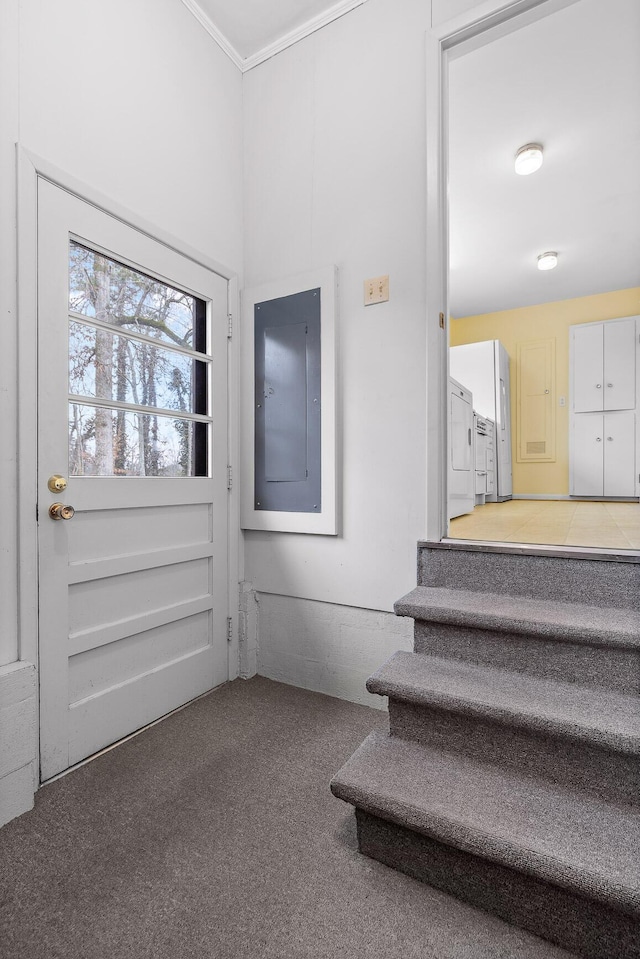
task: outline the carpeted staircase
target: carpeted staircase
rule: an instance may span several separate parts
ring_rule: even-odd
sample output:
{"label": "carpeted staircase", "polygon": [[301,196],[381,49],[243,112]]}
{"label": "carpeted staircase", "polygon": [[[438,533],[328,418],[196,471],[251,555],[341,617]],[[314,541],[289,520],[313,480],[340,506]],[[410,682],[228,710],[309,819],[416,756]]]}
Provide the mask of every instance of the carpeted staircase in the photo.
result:
{"label": "carpeted staircase", "polygon": [[390,734],[373,732],[330,783],[333,794],[355,806],[360,851],[590,959],[640,959],[640,567],[639,563],[458,548],[423,543],[419,549],[418,587],[396,604],[396,614],[415,618],[414,653],[398,652],[367,681],[369,691],[389,697]]}

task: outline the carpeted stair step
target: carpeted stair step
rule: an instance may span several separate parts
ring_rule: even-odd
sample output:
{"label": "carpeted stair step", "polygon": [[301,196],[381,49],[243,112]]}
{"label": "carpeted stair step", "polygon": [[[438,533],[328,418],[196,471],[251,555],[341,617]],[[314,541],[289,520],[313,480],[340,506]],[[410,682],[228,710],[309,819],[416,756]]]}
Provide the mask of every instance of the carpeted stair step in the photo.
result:
{"label": "carpeted stair step", "polygon": [[522,597],[442,587],[418,586],[395,604],[396,614],[415,618],[415,651],[510,669],[552,679],[572,681],[636,694],[640,688],[640,613],[633,610],[601,608],[557,601],[527,599]]}
{"label": "carpeted stair step", "polygon": [[375,732],[371,734],[331,782],[333,794],[358,808],[360,851],[448,891],[594,959],[639,959],[640,951],[640,812],[504,768],[454,753]]}
{"label": "carpeted stair step", "polygon": [[471,583],[476,591],[556,601],[640,611],[640,563],[637,556],[630,554],[623,558],[604,555],[597,560],[592,553],[587,557],[578,550],[560,551],[556,550],[502,546],[494,551],[488,546],[454,548],[449,544],[420,543],[418,551],[418,584],[453,588],[466,587]]}
{"label": "carpeted stair step", "polygon": [[640,612],[541,599],[528,599],[524,597],[451,588],[419,586],[394,604],[396,614],[450,625],[469,626],[506,632],[570,640],[579,644],[604,645],[640,651]]}
{"label": "carpeted stair step", "polygon": [[398,737],[454,751],[498,764],[522,769],[533,776],[544,776],[555,782],[580,788],[602,797],[630,803],[640,799],[640,700],[635,696],[536,678],[494,667],[482,667],[458,661],[400,651],[366,681],[369,692],[389,697],[390,731]]}

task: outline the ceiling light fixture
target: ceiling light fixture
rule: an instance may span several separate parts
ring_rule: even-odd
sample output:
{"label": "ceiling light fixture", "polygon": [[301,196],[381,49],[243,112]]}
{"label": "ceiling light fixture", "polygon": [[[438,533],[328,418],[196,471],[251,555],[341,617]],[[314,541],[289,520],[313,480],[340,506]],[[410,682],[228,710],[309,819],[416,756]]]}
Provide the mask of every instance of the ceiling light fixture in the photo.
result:
{"label": "ceiling light fixture", "polygon": [[558,254],[554,251],[549,251],[539,255],[537,258],[538,269],[544,271],[553,269],[557,266],[558,260]]}
{"label": "ceiling light fixture", "polygon": [[543,160],[543,150],[541,145],[536,143],[528,143],[520,148],[515,155],[515,172],[520,175],[528,175],[535,172],[541,167]]}

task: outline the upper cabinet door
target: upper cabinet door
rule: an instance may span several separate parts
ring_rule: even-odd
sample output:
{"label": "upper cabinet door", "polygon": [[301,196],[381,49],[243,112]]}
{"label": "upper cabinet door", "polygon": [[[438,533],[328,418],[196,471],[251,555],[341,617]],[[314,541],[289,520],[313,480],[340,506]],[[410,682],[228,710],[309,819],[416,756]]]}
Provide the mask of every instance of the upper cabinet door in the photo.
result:
{"label": "upper cabinet door", "polygon": [[603,358],[603,323],[594,323],[583,326],[575,327],[571,331],[573,339],[573,412],[601,411],[604,409]]}
{"label": "upper cabinet door", "polygon": [[604,405],[598,409],[611,410],[635,409],[636,401],[636,326],[635,317],[626,320],[604,323],[604,354],[603,389]]}

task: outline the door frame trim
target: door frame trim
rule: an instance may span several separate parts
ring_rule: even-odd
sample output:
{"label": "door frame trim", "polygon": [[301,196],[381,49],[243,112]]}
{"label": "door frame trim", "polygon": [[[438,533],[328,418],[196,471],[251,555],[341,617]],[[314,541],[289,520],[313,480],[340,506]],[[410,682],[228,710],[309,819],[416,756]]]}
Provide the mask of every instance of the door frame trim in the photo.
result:
{"label": "door frame trim", "polygon": [[[37,528],[37,390],[38,386],[37,341],[37,238],[38,234],[37,185],[39,179],[43,179],[224,278],[228,283],[227,312],[237,319],[239,315],[239,280],[236,272],[144,218],[17,143],[16,148],[17,194],[17,328],[18,344],[17,377],[18,416],[17,421],[17,462],[19,479],[16,505],[18,541],[18,660],[34,664],[38,672],[38,541]],[[228,644],[228,680],[238,677],[238,587],[242,565],[239,498],[237,485],[229,491],[227,500],[228,514],[227,614],[232,620],[232,640]],[[227,371],[228,409],[227,442],[229,463],[236,475],[239,461],[239,336],[228,338]],[[35,725],[37,771],[40,764],[39,728],[39,697],[37,697],[38,720]]]}
{"label": "door frame trim", "polygon": [[[426,540],[436,542],[446,539],[448,533],[447,476],[449,426],[447,397],[449,369],[448,345],[449,341],[448,186],[447,64],[450,51],[488,42],[488,32],[500,29],[506,34],[516,28],[516,18],[522,23],[539,19],[578,2],[578,0],[485,0],[458,16],[431,28],[426,35],[426,255],[427,396]],[[444,315],[444,326],[440,326],[440,314]]]}

